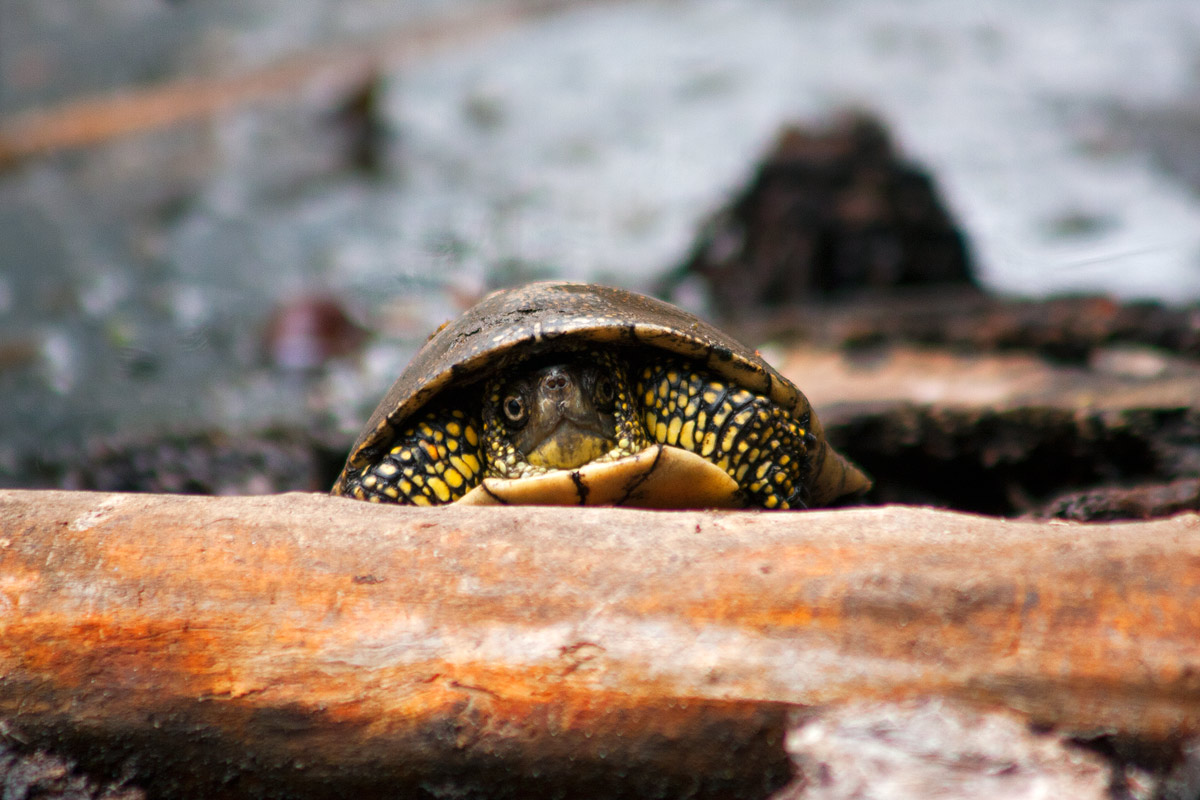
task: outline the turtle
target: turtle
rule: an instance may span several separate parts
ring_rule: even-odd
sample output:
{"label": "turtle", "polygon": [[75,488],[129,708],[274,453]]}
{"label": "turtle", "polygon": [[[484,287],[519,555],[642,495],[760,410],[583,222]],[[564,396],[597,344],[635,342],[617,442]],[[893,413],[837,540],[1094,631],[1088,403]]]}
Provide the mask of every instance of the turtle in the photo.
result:
{"label": "turtle", "polygon": [[378,405],[352,449],[331,493],[365,501],[414,505],[472,504],[619,505],[665,508],[742,507],[793,509],[822,505],[867,491],[871,479],[827,443],[820,422],[803,393],[754,351],[698,317],[664,301],[631,291],[593,284],[548,281],[493,292],[430,336]]}

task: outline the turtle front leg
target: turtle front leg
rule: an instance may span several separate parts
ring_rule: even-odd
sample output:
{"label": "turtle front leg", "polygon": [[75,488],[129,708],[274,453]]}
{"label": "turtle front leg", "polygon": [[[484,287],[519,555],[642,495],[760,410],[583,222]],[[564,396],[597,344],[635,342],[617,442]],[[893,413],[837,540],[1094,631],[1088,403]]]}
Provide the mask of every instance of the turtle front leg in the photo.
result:
{"label": "turtle front leg", "polygon": [[355,470],[348,471],[333,489],[333,494],[374,502],[428,506],[455,502],[483,480],[482,452],[477,422],[462,411],[442,409],[426,413],[394,439],[378,457]]}
{"label": "turtle front leg", "polygon": [[717,465],[735,480],[752,505],[776,509],[805,507],[811,447],[816,441],[807,428],[807,420],[795,420],[769,398],[732,384],[684,360],[663,358],[646,363],[637,376],[636,390],[644,423],[652,440],[694,452]]}

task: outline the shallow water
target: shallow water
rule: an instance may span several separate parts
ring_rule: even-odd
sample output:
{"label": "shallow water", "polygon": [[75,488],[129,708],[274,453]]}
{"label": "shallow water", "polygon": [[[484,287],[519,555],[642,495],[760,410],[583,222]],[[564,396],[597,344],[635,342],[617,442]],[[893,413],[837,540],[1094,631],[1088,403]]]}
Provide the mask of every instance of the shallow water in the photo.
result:
{"label": "shallow water", "polygon": [[[347,434],[355,429],[428,331],[492,286],[549,275],[645,287],[683,257],[699,222],[745,179],[782,123],[817,120],[846,107],[869,109],[890,125],[903,151],[931,170],[968,235],[984,281],[999,292],[1037,294],[1080,290],[1182,302],[1200,297],[1200,210],[1192,165],[1200,148],[1196,50],[1200,35],[1200,5],[1188,0],[1087,2],[1015,0],[999,8],[947,1],[661,2],[586,4],[456,42],[378,73],[371,120],[375,165],[366,171],[350,156],[359,131],[318,100],[264,105],[95,148],[28,161],[0,176],[0,475],[31,451],[72,449],[84,438],[104,432],[323,423]],[[144,85],[179,75],[235,75],[303,49],[351,39],[473,6],[456,2],[328,4],[126,0],[65,5],[1,1],[6,22],[0,35],[0,114],[124,85]],[[330,293],[375,336],[360,355],[304,374],[289,373],[264,355],[262,333],[277,304],[315,292]]]}

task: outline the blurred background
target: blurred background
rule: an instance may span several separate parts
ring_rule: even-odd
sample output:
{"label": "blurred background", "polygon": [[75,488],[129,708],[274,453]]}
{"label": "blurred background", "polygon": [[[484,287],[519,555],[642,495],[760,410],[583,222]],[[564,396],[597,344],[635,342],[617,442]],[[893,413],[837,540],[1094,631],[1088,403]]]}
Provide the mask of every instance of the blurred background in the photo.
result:
{"label": "blurred background", "polygon": [[[877,321],[905,308],[904,334],[928,308],[977,315],[1016,301],[1026,332],[1061,311],[1072,325],[1135,307],[1142,316],[1127,340],[1195,357],[1200,312],[1200,5],[1192,0],[1012,0],[1001,5],[935,0],[594,1],[573,0],[344,0],[339,4],[295,0],[0,0],[0,485],[247,492],[326,487],[367,415],[428,333],[493,288],[539,278],[594,280],[659,294],[732,326],[753,344],[833,341],[837,347],[881,338]],[[791,372],[816,405],[866,402]],[[1058,295],[1105,297],[1105,305],[1044,306],[1037,302]],[[957,287],[951,295],[887,294],[912,286]],[[1064,354],[1090,370],[1099,363],[1088,346]],[[852,447],[857,417],[832,415]],[[1118,373],[1163,370],[1124,358]],[[983,346],[974,334],[957,339],[958,353]]]}

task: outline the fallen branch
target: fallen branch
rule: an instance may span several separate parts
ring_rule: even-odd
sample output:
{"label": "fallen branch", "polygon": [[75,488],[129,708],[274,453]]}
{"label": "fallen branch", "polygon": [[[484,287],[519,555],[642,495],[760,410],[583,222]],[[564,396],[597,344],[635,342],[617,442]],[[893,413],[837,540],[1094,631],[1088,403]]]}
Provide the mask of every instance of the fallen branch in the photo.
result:
{"label": "fallen branch", "polygon": [[21,742],[88,753],[136,750],[138,778],[171,795],[247,794],[264,779],[279,787],[303,786],[310,796],[396,793],[398,787],[570,778],[576,787],[703,781],[704,794],[780,776],[785,705],[936,695],[1017,710],[1042,723],[1149,738],[1177,737],[1200,729],[1200,518],[1193,514],[1151,523],[1099,525],[1012,522],[901,506],[799,513],[648,512],[606,509],[492,508],[404,510],[315,495],[225,498],[0,491],[0,718]]}
{"label": "fallen branch", "polygon": [[533,18],[563,9],[569,0],[508,0],[473,6],[464,13],[444,14],[413,23],[370,41],[300,53],[253,71],[217,78],[183,78],[151,86],[127,89],[94,97],[73,100],[56,107],[28,111],[0,121],[0,169],[27,158],[65,149],[84,147],[123,137],[208,118],[231,110],[289,97],[304,97],[306,91],[319,86],[336,105],[382,70],[408,64],[439,50],[496,33]]}

